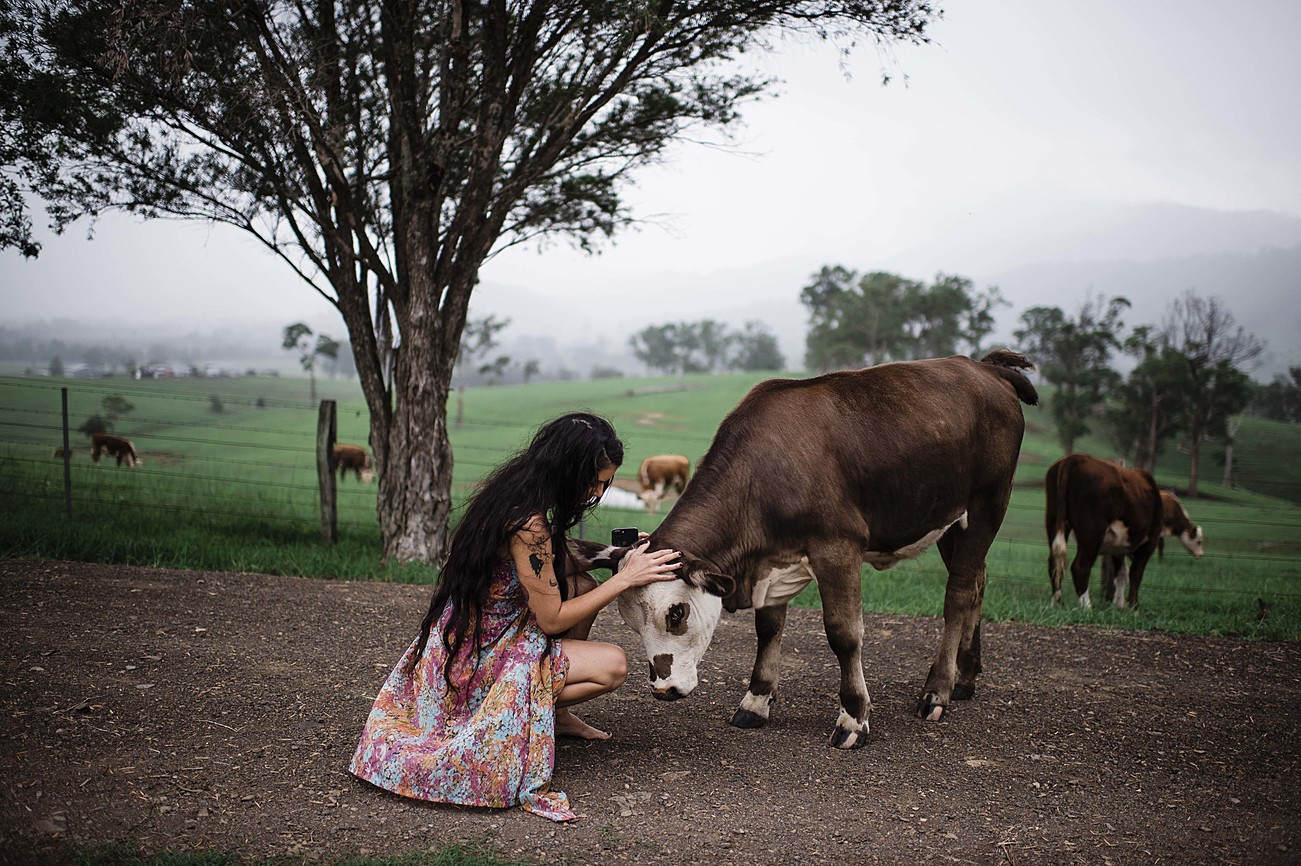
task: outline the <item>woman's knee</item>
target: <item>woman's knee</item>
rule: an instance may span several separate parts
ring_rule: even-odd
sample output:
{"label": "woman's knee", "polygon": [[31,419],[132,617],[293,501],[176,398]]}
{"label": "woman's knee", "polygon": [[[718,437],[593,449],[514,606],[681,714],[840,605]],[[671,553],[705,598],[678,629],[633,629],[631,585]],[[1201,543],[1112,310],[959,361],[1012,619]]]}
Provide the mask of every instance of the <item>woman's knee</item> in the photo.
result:
{"label": "woman's knee", "polygon": [[607,664],[607,671],[608,681],[611,689],[615,689],[623,685],[628,676],[627,656],[621,648],[610,644],[611,650]]}

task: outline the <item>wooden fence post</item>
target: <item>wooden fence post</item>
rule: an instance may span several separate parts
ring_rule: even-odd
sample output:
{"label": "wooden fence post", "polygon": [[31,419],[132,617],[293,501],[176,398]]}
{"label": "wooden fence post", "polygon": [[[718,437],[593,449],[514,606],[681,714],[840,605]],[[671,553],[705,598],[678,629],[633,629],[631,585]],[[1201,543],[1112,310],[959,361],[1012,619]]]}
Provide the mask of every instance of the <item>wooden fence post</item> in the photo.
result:
{"label": "wooden fence post", "polygon": [[323,538],[326,544],[331,544],[337,541],[337,504],[334,447],[336,439],[337,421],[337,406],[335,400],[322,400],[319,405],[317,440],[317,461]]}
{"label": "wooden fence post", "polygon": [[62,430],[63,442],[64,476],[65,508],[66,517],[70,522],[72,518],[72,498],[70,466],[71,462],[71,454],[69,430],[68,393],[68,387],[61,388],[62,396]]}

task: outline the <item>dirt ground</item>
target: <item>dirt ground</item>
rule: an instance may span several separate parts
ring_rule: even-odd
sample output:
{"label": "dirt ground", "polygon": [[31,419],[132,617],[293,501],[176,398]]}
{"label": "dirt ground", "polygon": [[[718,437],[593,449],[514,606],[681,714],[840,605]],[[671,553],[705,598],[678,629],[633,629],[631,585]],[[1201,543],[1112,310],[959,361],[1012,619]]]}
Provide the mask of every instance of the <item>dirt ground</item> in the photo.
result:
{"label": "dirt ground", "polygon": [[[826,746],[837,711],[837,672],[816,611],[791,612],[780,701],[767,728],[744,732],[726,724],[744,691],[754,648],[751,616],[724,614],[695,695],[674,703],[655,702],[638,672],[620,692],[584,706],[584,717],[616,734],[608,743],[561,741],[554,781],[586,818],[563,826],[520,812],[449,807],[402,800],[350,777],[344,770],[375,692],[416,629],[430,590],[409,586],[37,561],[0,560],[0,862],[63,862],[74,845],[136,838],[143,849],[206,849],[258,858],[284,854],[317,858],[436,849],[457,841],[478,842],[518,860],[569,864],[1054,863],[1300,863],[1301,646],[1158,634],[986,624],[984,671],[975,700],[957,704],[939,724],[916,721],[910,712],[938,639],[938,619],[869,616],[863,654],[874,707],[868,746],[850,753]],[[624,645],[636,672],[645,669],[642,652],[612,609],[599,618],[595,635]]]}

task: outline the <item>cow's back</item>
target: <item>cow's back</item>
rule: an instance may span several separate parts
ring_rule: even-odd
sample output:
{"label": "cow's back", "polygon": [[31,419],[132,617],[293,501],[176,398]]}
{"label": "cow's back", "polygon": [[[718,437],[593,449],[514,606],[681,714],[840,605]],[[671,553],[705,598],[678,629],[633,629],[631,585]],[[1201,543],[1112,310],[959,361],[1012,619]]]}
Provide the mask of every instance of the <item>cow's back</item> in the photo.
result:
{"label": "cow's back", "polygon": [[[1025,426],[1017,389],[991,366],[961,357],[881,365],[861,370],[836,372],[804,380],[777,379],[759,383],[723,421],[706,456],[696,466],[693,501],[737,497],[764,503],[765,532],[820,532],[830,535],[865,534],[869,525],[874,547],[912,543],[917,526],[936,526],[956,519],[955,504],[966,502],[974,493],[1009,489]],[[779,493],[762,497],[759,492],[776,489]]]}
{"label": "cow's back", "polygon": [[1049,537],[1064,526],[1074,530],[1078,538],[1082,534],[1100,540],[1109,527],[1119,522],[1126,527],[1131,549],[1145,543],[1154,543],[1161,533],[1164,506],[1156,482],[1146,470],[1125,467],[1085,454],[1071,454],[1054,463],[1044,478],[1048,501],[1047,526]]}

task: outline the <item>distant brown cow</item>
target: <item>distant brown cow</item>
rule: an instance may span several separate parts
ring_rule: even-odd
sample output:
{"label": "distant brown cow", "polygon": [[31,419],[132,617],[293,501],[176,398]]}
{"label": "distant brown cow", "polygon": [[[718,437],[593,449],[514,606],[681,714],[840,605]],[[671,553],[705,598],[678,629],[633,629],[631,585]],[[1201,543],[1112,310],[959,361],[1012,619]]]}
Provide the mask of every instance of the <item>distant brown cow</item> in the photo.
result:
{"label": "distant brown cow", "polygon": [[1067,559],[1067,539],[1074,532],[1077,550],[1070,569],[1080,606],[1091,607],[1088,585],[1094,561],[1102,558],[1103,598],[1120,608],[1137,605],[1140,584],[1148,561],[1166,535],[1176,535],[1195,558],[1202,555],[1203,536],[1200,528],[1192,524],[1179,501],[1168,491],[1160,491],[1150,473],[1143,470],[1123,467],[1085,454],[1072,454],[1052,464],[1045,477],[1046,508],[1045,525],[1050,548],[1049,572],[1053,604],[1060,600]]}
{"label": "distant brown cow", "polygon": [[131,441],[124,437],[108,433],[93,433],[92,438],[92,460],[98,463],[101,453],[106,453],[110,456],[116,458],[117,465],[121,466],[125,462],[130,468],[137,468],[141,462]]}
{"label": "distant brown cow", "polygon": [[655,513],[663,499],[667,489],[672,487],[680,496],[689,479],[689,459],[682,455],[655,455],[643,460],[639,469],[640,497],[644,502],[649,513]]}
{"label": "distant brown cow", "polygon": [[53,450],[53,457],[61,459],[71,455],[75,453],[75,448],[69,448],[65,450],[63,447],[59,447]]}
{"label": "distant brown cow", "polygon": [[334,448],[334,458],[337,471],[341,480],[349,470],[354,472],[359,482],[371,482],[374,478],[370,456],[363,446],[341,443],[335,443]]}

